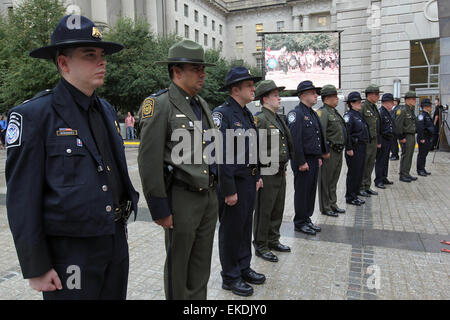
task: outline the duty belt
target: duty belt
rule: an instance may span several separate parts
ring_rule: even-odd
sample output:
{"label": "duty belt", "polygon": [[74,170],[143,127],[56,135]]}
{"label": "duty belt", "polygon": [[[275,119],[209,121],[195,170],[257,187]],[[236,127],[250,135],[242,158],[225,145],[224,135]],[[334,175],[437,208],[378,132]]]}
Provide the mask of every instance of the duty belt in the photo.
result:
{"label": "duty belt", "polygon": [[342,152],[344,150],[345,146],[344,144],[335,144],[331,142],[328,143],[331,149],[338,153]]}
{"label": "duty belt", "polygon": [[252,176],[255,176],[257,174],[258,170],[258,166],[254,165],[247,165],[247,169],[248,167],[250,171],[250,175]]}
{"label": "duty belt", "polygon": [[[283,163],[279,163],[279,165],[278,172],[275,174],[279,174],[285,171],[287,166],[287,162],[281,162]],[[260,165],[260,167],[265,168],[271,167],[271,164],[267,164],[263,165]]]}
{"label": "duty belt", "polygon": [[208,191],[208,189],[215,187],[217,184],[217,179],[215,175],[214,174],[210,174],[208,188],[195,187],[183,181],[178,179],[174,179],[173,184],[174,185],[181,187],[189,191],[196,192],[204,192]]}
{"label": "duty belt", "polygon": [[120,204],[119,207],[115,208],[114,214],[115,216],[115,222],[116,222],[122,219],[126,222],[131,214],[131,209],[132,201],[127,201]]}

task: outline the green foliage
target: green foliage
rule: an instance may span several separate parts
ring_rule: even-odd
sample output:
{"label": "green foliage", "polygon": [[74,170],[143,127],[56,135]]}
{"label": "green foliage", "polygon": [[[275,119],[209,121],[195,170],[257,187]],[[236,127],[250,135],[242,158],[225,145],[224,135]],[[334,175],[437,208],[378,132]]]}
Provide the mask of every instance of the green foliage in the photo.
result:
{"label": "green foliage", "polygon": [[38,47],[48,45],[51,33],[64,14],[64,6],[57,0],[29,0],[20,4],[6,17],[2,17],[2,27],[0,30],[0,39],[1,43],[0,56],[0,82],[1,86],[0,95],[0,112],[3,112],[27,99],[31,98],[37,93],[41,91],[54,86],[59,77],[56,72],[55,66],[51,62],[29,58],[29,52]]}

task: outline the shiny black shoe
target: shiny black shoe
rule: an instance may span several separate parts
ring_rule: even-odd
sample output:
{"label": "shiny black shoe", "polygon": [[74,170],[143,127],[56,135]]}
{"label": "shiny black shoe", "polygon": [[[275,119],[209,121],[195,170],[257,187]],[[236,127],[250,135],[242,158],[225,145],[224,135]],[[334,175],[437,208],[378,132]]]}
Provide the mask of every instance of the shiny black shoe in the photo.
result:
{"label": "shiny black shoe", "polygon": [[376,187],[382,189],[386,189],[385,185],[383,183],[379,183],[375,185]]}
{"label": "shiny black shoe", "polygon": [[310,235],[316,235],[316,232],[312,229],[310,228],[308,224],[303,224],[299,226],[295,226],[294,230],[298,232],[301,232]]}
{"label": "shiny black shoe", "polygon": [[308,222],[308,224],[309,228],[315,231],[316,232],[321,232],[321,227],[320,227],[316,225],[311,222]]}
{"label": "shiny black shoe", "polygon": [[279,243],[276,245],[269,245],[269,247],[272,251],[273,250],[280,252],[291,252],[291,248],[289,246]]}
{"label": "shiny black shoe", "polygon": [[256,256],[261,258],[267,261],[272,262],[278,262],[278,257],[271,252],[269,251],[262,253],[258,250],[255,250],[255,254]]}
{"label": "shiny black shoe", "polygon": [[431,175],[430,171],[429,173],[425,168],[424,171],[427,175]]}
{"label": "shiny black shoe", "polygon": [[366,203],[365,200],[364,200],[357,198],[356,200],[362,205]]}
{"label": "shiny black shoe", "polygon": [[358,194],[360,196],[366,197],[370,197],[370,194],[365,191],[359,191]]}
{"label": "shiny black shoe", "polygon": [[257,285],[262,284],[265,282],[266,278],[264,274],[261,274],[254,271],[253,269],[249,268],[250,269],[246,272],[242,274],[242,279],[246,282]]}
{"label": "shiny black shoe", "polygon": [[419,178],[410,175],[408,176],[407,176],[411,181],[415,181]]}
{"label": "shiny black shoe", "polygon": [[225,290],[230,290],[235,294],[241,296],[246,296],[244,297],[251,296],[253,293],[253,287],[244,282],[241,278],[229,284],[223,283],[221,287]]}
{"label": "shiny black shoe", "polygon": [[332,210],[337,213],[340,214],[344,214],[346,211],[344,209],[336,208],[338,207],[332,209]]}
{"label": "shiny black shoe", "polygon": [[421,176],[425,176],[426,177],[427,176],[426,172],[422,171],[418,171],[418,175]]}
{"label": "shiny black shoe", "polygon": [[399,157],[397,156],[392,156],[391,155],[390,160],[394,161],[399,160]]}
{"label": "shiny black shoe", "polygon": [[391,181],[387,179],[383,180],[383,183],[386,185],[391,185],[395,184]]}
{"label": "shiny black shoe", "polygon": [[410,183],[412,180],[405,176],[400,176],[399,180],[403,182],[405,182]]}
{"label": "shiny black shoe", "polygon": [[359,202],[357,199],[353,199],[351,200],[346,200],[346,203],[349,204],[357,206],[361,206],[360,200]]}
{"label": "shiny black shoe", "polygon": [[333,217],[337,217],[339,216],[336,212],[332,211],[328,211],[326,212],[322,212],[323,215],[325,215]]}
{"label": "shiny black shoe", "polygon": [[375,191],[369,188],[370,189],[366,190],[366,194],[367,193],[371,195],[378,195],[378,192]]}

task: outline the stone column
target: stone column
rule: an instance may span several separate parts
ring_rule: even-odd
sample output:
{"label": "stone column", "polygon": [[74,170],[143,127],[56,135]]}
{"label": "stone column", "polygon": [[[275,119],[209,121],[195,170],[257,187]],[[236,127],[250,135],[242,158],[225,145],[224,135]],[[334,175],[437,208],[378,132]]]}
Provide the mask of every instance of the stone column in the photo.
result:
{"label": "stone column", "polygon": [[[450,2],[447,0],[438,0],[438,13],[439,17],[440,39],[440,86],[441,104],[446,105],[444,104],[450,105]],[[445,134],[446,138],[441,139],[446,141],[441,141],[440,150],[450,151],[450,131],[446,127]],[[447,123],[450,123],[449,111],[447,113]]]}
{"label": "stone column", "polygon": [[303,30],[305,31],[309,31],[310,29],[310,16],[308,15],[303,15]]}
{"label": "stone column", "polygon": [[108,13],[107,0],[94,0],[96,1],[91,1],[91,6],[92,20],[95,22],[100,22],[106,24],[108,24]]}
{"label": "stone column", "polygon": [[300,17],[298,16],[293,16],[293,26],[292,30],[295,31],[300,31]]}

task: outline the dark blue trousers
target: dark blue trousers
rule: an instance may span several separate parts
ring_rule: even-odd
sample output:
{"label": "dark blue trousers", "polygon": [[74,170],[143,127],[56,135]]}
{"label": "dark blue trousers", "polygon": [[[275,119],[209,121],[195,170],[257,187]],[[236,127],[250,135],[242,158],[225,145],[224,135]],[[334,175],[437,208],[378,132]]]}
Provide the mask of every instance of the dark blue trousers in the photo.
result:
{"label": "dark blue trousers", "polygon": [[426,138],[425,139],[425,143],[420,143],[420,141],[418,141],[419,151],[418,150],[417,161],[417,171],[422,171],[425,169],[426,159],[427,156],[433,144],[432,139],[432,137],[428,137]]}
{"label": "dark blue trousers", "polygon": [[317,187],[319,170],[319,166],[318,162],[319,156],[306,156],[306,161],[309,167],[309,170],[303,172],[298,170],[298,168],[294,168],[294,205],[295,215],[293,220],[295,226],[299,227],[304,223],[308,222],[314,211],[315,202]]}
{"label": "dark blue trousers", "polygon": [[80,238],[59,237],[53,236],[47,238],[54,270],[57,272],[62,283],[63,289],[50,292],[43,292],[44,300],[126,300],[129,265],[129,253],[124,222],[120,221],[116,223],[116,234],[96,237]]}
{"label": "dark blue trousers", "polygon": [[392,147],[393,139],[386,139],[382,137],[381,140],[381,148],[378,149],[377,152],[375,167],[375,172],[376,176],[375,181],[374,179],[375,184],[383,183],[387,178],[388,174],[389,163],[389,159],[390,151]]}
{"label": "dark blue trousers", "polygon": [[252,255],[251,251],[252,237],[252,224],[256,193],[256,181],[255,176],[250,176],[244,177],[236,177],[235,180],[238,197],[237,203],[233,206],[225,205],[223,197],[219,197],[219,218],[220,222],[219,233],[219,255],[222,268],[221,274],[224,282],[228,284],[240,278],[242,274],[250,268],[250,263]]}
{"label": "dark blue trousers", "polygon": [[366,153],[366,143],[359,143],[353,147],[354,156],[350,157],[346,152],[345,157],[348,168],[346,183],[346,192],[345,196],[346,200],[350,201],[356,199],[359,192],[360,186],[362,182],[363,176]]}

